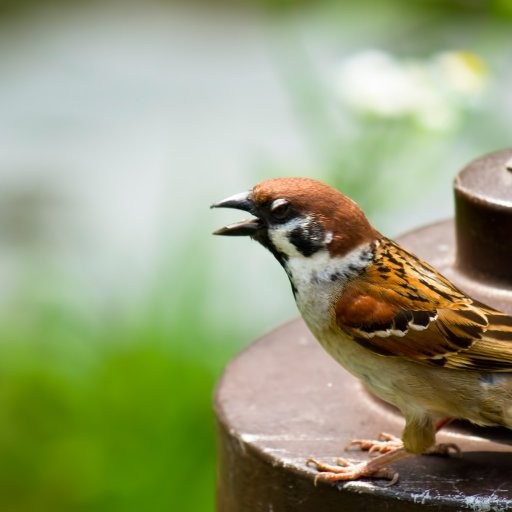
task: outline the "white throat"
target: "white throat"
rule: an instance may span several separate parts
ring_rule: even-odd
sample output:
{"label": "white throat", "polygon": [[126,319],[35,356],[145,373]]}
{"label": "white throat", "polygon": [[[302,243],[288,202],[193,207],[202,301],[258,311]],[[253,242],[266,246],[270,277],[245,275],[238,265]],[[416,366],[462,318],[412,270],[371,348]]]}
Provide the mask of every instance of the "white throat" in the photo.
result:
{"label": "white throat", "polygon": [[307,257],[298,252],[289,257],[285,264],[286,271],[296,291],[295,299],[300,312],[314,334],[318,333],[330,323],[330,310],[332,306],[332,298],[338,296],[349,280],[364,270],[371,261],[375,247],[374,243],[365,243],[341,257],[332,257],[326,249],[320,250],[314,254]]}

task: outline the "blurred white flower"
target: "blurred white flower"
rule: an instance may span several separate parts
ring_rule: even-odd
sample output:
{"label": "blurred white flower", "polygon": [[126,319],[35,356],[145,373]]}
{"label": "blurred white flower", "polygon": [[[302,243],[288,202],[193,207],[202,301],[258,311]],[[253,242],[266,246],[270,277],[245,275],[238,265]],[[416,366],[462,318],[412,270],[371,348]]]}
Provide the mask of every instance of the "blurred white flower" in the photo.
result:
{"label": "blurred white flower", "polygon": [[453,91],[468,97],[478,95],[483,91],[487,83],[487,70],[483,61],[477,55],[467,52],[446,52],[437,56],[435,63],[446,83]]}
{"label": "blurred white flower", "polygon": [[339,97],[346,105],[359,111],[386,118],[411,117],[422,127],[431,130],[442,130],[451,129],[456,124],[465,108],[469,107],[485,88],[487,76],[485,65],[476,55],[462,52],[448,52],[437,55],[427,61],[413,60],[400,60],[389,54],[381,51],[371,50],[354,55],[343,62],[338,71],[336,79],[336,87]]}

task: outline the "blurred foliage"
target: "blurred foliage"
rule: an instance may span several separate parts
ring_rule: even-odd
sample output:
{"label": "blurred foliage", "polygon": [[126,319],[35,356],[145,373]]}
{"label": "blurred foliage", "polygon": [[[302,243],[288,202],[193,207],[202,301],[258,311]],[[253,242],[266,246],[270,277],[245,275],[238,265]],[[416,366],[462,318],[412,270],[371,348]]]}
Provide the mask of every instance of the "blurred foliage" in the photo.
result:
{"label": "blurred foliage", "polygon": [[[311,58],[311,51],[294,21],[277,26],[277,39],[283,44],[276,57],[279,69],[307,141],[315,156],[316,168],[298,171],[312,176],[321,168],[324,179],[353,197],[371,218],[415,201],[414,191],[431,192],[432,187],[453,178],[455,170],[480,154],[508,145],[508,120],[500,115],[502,105],[508,102],[504,84],[510,49],[507,42],[510,27],[505,2],[420,0],[414,2],[365,0],[359,3],[326,2],[327,7],[317,16],[328,30],[336,32],[335,26],[349,40],[348,49],[334,46],[340,55],[339,64],[358,55],[351,47],[367,49],[377,48],[388,58],[410,59],[415,73],[423,72],[447,52],[481,68],[477,73],[490,74],[489,87],[473,105],[464,106],[454,94],[448,101],[445,110],[458,109],[453,126],[437,128],[420,122],[412,114],[395,116],[367,111],[336,97],[336,70],[321,70]],[[375,89],[388,87],[389,77],[382,77],[377,69],[365,79],[375,82]],[[442,80],[447,73],[443,68],[428,86],[443,90]],[[445,116],[441,108],[430,118]],[[363,12],[373,12],[371,17],[362,16]],[[468,33],[476,33],[478,37],[467,38]],[[458,161],[457,154],[465,155]]]}
{"label": "blurred foliage", "polygon": [[[132,314],[105,312],[94,317],[70,301],[68,293],[55,293],[60,283],[53,283],[53,294],[49,296],[45,287],[34,286],[6,308],[0,321],[2,340],[0,347],[0,510],[15,511],[72,510],[117,511],[212,510],[214,487],[213,418],[210,411],[213,385],[226,358],[232,350],[226,344],[226,338],[243,338],[233,325],[211,329],[212,323],[201,312],[209,308],[198,288],[208,285],[208,269],[197,265],[197,258],[189,255],[180,272],[158,271],[158,283],[142,307]],[[189,281],[192,271],[198,279]],[[196,256],[201,247],[196,243]]]}
{"label": "blurred foliage", "polygon": [[[151,339],[151,332],[135,344],[108,349],[113,339],[88,338],[89,349],[95,349],[94,364],[84,366],[78,375],[69,375],[69,368],[62,363],[62,352],[73,351],[76,358],[83,347],[75,349],[76,333],[62,328],[51,329],[45,321],[43,334],[52,341],[44,343],[44,357],[39,356],[32,342],[38,335],[26,333],[31,338],[10,340],[2,346],[1,354],[5,368],[0,379],[2,416],[0,477],[2,510],[208,510],[213,491],[212,423],[201,412],[209,409],[213,373],[198,361],[184,360],[177,354],[167,353]],[[113,330],[112,334],[128,339],[129,333]],[[102,348],[95,346],[90,343],[102,343]],[[178,391],[187,388],[186,396]]]}
{"label": "blurred foliage", "polygon": [[[427,10],[431,12],[435,10],[448,16],[467,12],[477,14],[494,15],[505,19],[512,18],[512,0],[416,0],[412,3],[405,0],[393,0],[394,5],[398,8],[412,8],[418,10]],[[338,5],[343,6],[343,4],[334,0],[223,0],[155,0],[155,3],[166,4],[186,3],[187,5],[229,7],[237,8],[242,7],[261,7],[275,13],[284,12],[291,12],[299,8],[304,9],[317,9],[327,5]],[[0,0],[0,16],[22,15],[31,10],[50,5],[56,7],[70,5],[64,0],[44,0],[43,2],[34,0]],[[118,0],[112,0],[108,2],[96,0],[97,5],[108,3],[121,6],[124,4]],[[94,5],[94,2],[85,2],[81,0],[73,0],[75,4],[85,3]],[[362,0],[358,5],[363,9],[367,0]],[[389,5],[389,1],[385,2]]]}

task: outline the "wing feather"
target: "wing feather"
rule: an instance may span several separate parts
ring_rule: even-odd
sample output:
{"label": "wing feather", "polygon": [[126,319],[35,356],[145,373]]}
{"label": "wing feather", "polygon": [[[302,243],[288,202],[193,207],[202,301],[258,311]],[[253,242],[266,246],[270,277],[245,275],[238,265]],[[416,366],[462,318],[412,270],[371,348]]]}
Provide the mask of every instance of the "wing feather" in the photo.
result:
{"label": "wing feather", "polygon": [[471,299],[430,266],[389,240],[383,238],[377,249],[376,263],[346,286],[335,307],[337,325],[365,347],[381,355],[405,357],[421,363],[449,368],[482,371],[512,372],[512,317]]}

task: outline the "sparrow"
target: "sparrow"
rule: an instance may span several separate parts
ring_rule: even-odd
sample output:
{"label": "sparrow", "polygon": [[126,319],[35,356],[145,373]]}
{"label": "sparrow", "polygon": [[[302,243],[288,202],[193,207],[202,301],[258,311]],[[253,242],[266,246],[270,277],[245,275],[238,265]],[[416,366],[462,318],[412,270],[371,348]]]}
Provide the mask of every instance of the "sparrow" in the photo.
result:
{"label": "sparrow", "polygon": [[288,276],[297,306],[307,326],[325,350],[376,395],[400,410],[406,420],[401,439],[384,433],[378,440],[355,440],[349,445],[379,453],[375,458],[356,463],[340,458],[336,464],[328,464],[312,458],[307,461],[319,471],[317,478],[333,481],[353,480],[363,477],[384,478],[396,482],[399,475],[388,465],[412,455],[457,450],[454,445],[435,445],[436,432],[453,419],[464,419],[481,426],[500,426],[512,428],[512,317],[472,299],[431,266],[375,230],[355,202],[328,185],[308,178],[278,178],[260,182],[249,191],[234,195],[212,205],[216,208],[233,208],[251,213],[252,218],[218,229],[214,235],[248,236],[267,248],[279,262]]}

